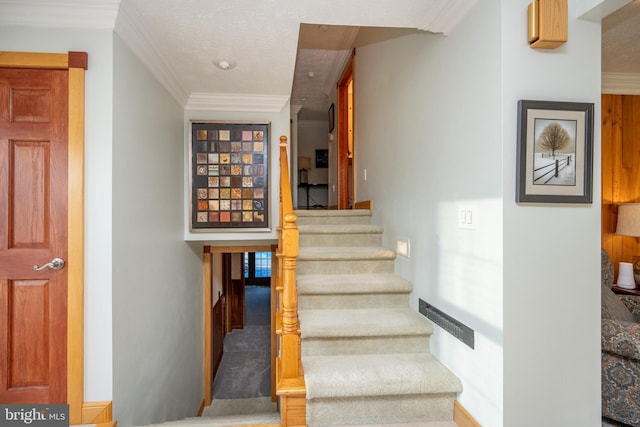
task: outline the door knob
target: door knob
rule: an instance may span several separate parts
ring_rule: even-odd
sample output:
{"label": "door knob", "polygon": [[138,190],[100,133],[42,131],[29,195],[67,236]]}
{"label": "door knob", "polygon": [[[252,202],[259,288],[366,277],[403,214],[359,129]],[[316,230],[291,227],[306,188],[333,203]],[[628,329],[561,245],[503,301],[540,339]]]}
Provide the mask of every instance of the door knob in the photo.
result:
{"label": "door knob", "polygon": [[65,263],[63,259],[59,258],[54,258],[52,261],[41,266],[35,265],[33,267],[34,270],[39,271],[43,270],[47,268],[50,268],[54,270],[60,270],[64,267]]}

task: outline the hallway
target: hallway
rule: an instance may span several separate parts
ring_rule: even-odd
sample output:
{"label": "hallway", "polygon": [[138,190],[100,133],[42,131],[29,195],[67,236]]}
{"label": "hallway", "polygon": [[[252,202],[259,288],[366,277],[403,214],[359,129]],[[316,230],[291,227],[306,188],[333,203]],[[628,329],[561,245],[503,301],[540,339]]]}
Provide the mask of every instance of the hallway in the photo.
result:
{"label": "hallway", "polygon": [[224,339],[224,351],[220,365],[213,384],[213,399],[237,399],[270,396],[270,380],[271,376],[270,359],[270,288],[266,286],[245,286],[246,306],[245,310],[246,316],[245,328],[234,330],[226,335]]}

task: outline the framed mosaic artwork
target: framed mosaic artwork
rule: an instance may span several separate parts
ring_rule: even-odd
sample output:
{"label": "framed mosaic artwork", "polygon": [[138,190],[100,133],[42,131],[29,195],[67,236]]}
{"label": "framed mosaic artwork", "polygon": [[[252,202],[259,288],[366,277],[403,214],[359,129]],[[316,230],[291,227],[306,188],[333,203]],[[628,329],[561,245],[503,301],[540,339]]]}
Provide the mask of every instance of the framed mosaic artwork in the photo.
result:
{"label": "framed mosaic artwork", "polygon": [[269,161],[269,124],[228,123],[210,122],[191,122],[191,129],[191,212],[191,230],[196,231],[203,231],[237,229],[269,229],[268,209],[269,205],[268,169]]}

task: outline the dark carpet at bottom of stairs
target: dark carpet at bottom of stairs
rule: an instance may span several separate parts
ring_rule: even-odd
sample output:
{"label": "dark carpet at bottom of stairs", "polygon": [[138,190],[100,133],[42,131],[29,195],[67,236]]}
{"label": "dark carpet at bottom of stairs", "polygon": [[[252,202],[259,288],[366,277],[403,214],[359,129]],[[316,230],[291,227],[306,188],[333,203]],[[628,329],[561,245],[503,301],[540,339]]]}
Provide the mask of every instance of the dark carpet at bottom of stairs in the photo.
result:
{"label": "dark carpet at bottom of stairs", "polygon": [[246,314],[246,328],[234,330],[226,335],[224,339],[224,353],[213,384],[213,393],[214,399],[236,399],[269,396],[271,392],[270,341],[270,288],[259,286],[245,286]]}

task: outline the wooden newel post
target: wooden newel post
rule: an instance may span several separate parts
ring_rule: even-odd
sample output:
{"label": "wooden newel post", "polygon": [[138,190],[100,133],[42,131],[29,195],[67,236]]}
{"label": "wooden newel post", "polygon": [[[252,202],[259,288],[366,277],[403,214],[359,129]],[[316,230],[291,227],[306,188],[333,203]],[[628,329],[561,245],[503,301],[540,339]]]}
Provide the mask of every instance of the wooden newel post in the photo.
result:
{"label": "wooden newel post", "polygon": [[300,330],[298,316],[298,302],[296,280],[296,270],[299,247],[299,233],[296,223],[297,217],[293,212],[291,193],[291,188],[289,180],[289,166],[287,156],[287,139],[284,135],[280,138],[281,174],[281,180],[280,184],[281,192],[280,235],[279,241],[280,253],[279,257],[280,265],[282,293],[280,307],[282,312],[281,337],[281,362],[282,379],[298,378],[300,370]]}
{"label": "wooden newel post", "polygon": [[300,336],[298,314],[298,302],[296,280],[296,272],[298,249],[298,230],[296,224],[297,217],[294,213],[285,214],[283,228],[284,241],[283,260],[283,305],[282,329],[283,337],[283,377],[288,378],[294,378],[299,375],[300,347]]}
{"label": "wooden newel post", "polygon": [[278,249],[277,253],[278,267],[277,289],[279,294],[276,321],[278,329],[279,343],[278,347],[279,355],[276,368],[277,376],[277,394],[281,399],[281,427],[304,426],[306,422],[306,388],[302,373],[300,328],[298,316],[298,302],[296,278],[297,257],[299,253],[299,233],[296,222],[297,218],[293,211],[292,194],[287,153],[287,140],[286,136],[280,136],[280,209],[278,233]]}

